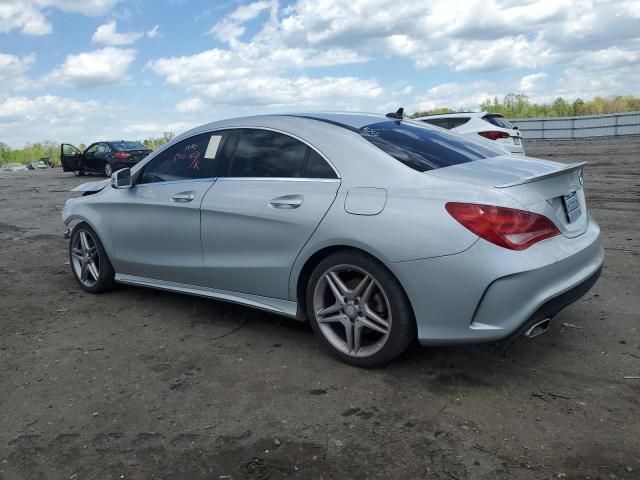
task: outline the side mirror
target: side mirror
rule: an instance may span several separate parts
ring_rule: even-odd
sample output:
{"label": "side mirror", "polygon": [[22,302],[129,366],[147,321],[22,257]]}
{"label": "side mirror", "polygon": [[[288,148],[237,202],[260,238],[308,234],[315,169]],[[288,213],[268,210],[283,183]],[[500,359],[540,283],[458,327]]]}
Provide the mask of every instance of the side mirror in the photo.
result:
{"label": "side mirror", "polygon": [[125,168],[117,171],[112,174],[111,179],[111,186],[117,189],[132,188],[132,181],[131,172],[129,168]]}

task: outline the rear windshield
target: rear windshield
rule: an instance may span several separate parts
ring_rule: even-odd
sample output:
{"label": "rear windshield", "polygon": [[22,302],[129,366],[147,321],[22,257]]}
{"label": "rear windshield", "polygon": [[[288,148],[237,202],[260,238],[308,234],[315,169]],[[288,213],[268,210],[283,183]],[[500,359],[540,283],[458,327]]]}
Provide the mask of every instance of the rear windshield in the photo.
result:
{"label": "rear windshield", "polygon": [[509,129],[513,129],[514,127],[509,121],[504,118],[500,116],[486,115],[488,116],[483,117],[484,120],[496,126],[503,128]]}
{"label": "rear windshield", "polygon": [[112,142],[111,144],[113,148],[117,151],[132,150],[145,150],[147,149],[144,145],[139,142],[131,141],[123,141],[121,142]]}
{"label": "rear windshield", "polygon": [[499,152],[442,129],[433,126],[394,121],[386,121],[365,126],[358,131],[362,137],[394,158],[412,169],[422,172],[458,164],[491,157],[500,156]]}

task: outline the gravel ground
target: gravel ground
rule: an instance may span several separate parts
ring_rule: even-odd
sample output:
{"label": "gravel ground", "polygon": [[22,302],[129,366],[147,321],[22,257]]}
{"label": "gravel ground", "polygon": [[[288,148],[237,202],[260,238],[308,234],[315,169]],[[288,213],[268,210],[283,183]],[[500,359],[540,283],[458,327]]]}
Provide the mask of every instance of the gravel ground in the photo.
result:
{"label": "gravel ground", "polygon": [[71,187],[86,180],[55,170],[0,174],[0,479],[26,478],[107,479],[135,478],[192,479],[337,478],[520,479],[561,478],[640,479],[640,379],[626,378],[640,376],[640,277],[640,137],[612,140],[528,143],[530,155],[562,161],[588,160],[585,179],[591,213],[601,223],[607,256],[603,276],[591,293],[555,319],[546,335],[509,345],[497,344],[443,348],[415,348],[387,367],[365,371],[338,363],[323,351],[307,325],[230,304],[133,287],[119,287],[112,293],[94,296],[80,291],[69,270],[60,211]]}

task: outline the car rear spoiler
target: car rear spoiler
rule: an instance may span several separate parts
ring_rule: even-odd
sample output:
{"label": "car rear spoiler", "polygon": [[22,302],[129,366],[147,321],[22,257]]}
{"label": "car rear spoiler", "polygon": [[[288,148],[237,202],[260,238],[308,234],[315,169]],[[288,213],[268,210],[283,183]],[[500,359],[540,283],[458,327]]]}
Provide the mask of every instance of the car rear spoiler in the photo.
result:
{"label": "car rear spoiler", "polygon": [[578,170],[582,169],[587,162],[581,162],[577,163],[573,163],[562,167],[555,171],[547,173],[541,175],[537,175],[526,177],[510,183],[499,185],[497,185],[493,188],[503,189],[538,181],[569,173]]}

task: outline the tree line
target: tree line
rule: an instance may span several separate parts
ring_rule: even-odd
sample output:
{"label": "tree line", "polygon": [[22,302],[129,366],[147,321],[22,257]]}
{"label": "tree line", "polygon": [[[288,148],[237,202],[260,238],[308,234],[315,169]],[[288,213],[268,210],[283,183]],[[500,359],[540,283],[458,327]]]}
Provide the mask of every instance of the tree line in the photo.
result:
{"label": "tree line", "polygon": [[[518,93],[507,94],[501,101],[498,97],[486,99],[479,105],[480,110],[495,113],[499,113],[509,118],[555,117],[572,116],[595,115],[640,111],[640,98],[633,96],[598,97],[585,101],[579,98],[571,102],[559,97],[550,103],[532,103],[527,95]],[[416,112],[410,116],[413,118],[428,115],[466,111],[462,109],[452,109],[448,107],[443,107],[427,111]]]}
{"label": "tree line", "polygon": [[[0,164],[9,163],[20,163],[24,164],[46,158],[55,166],[60,166],[60,143],[53,141],[45,140],[45,141],[26,144],[23,148],[17,149],[13,149],[7,144],[0,141]],[[153,151],[171,140],[175,135],[171,132],[165,132],[161,137],[153,137],[141,140],[142,144]],[[81,143],[75,146],[82,151],[86,150],[86,145]]]}

